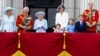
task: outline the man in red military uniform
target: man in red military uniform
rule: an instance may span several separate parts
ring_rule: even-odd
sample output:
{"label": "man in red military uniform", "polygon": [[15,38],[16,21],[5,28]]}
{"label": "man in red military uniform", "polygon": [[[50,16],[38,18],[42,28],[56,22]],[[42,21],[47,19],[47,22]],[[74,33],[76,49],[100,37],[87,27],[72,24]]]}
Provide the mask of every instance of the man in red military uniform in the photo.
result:
{"label": "man in red military uniform", "polygon": [[93,2],[91,0],[88,5],[89,5],[89,9],[85,10],[83,13],[84,21],[86,22],[87,28],[87,32],[94,33],[96,33],[98,20],[99,20],[99,14],[98,10],[94,9],[93,8]]}
{"label": "man in red military uniform", "polygon": [[18,28],[18,32],[25,32],[31,29],[32,29],[33,24],[33,20],[31,16],[29,16],[28,12],[29,14],[29,9],[30,8],[26,7],[23,9],[23,13],[19,15],[18,15],[17,19],[16,24]]}

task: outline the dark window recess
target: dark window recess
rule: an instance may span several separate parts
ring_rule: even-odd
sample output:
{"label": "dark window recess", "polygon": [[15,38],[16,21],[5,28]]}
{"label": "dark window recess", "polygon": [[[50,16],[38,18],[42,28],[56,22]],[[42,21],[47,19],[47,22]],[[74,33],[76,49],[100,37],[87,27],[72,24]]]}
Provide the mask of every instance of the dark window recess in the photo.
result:
{"label": "dark window recess", "polygon": [[38,8],[42,7],[43,9],[43,7],[48,8],[55,8],[59,5],[61,4],[61,0],[26,0],[26,6],[32,7],[35,8],[33,7],[37,8],[40,7]]}

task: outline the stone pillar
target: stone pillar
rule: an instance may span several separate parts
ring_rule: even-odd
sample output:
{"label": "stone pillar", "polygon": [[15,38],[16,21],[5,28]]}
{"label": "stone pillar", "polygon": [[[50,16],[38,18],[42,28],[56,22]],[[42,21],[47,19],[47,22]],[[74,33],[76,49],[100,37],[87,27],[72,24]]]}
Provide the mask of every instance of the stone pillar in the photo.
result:
{"label": "stone pillar", "polygon": [[88,9],[88,2],[91,0],[80,0],[80,14],[82,14],[84,10]]}
{"label": "stone pillar", "polygon": [[1,24],[1,20],[2,22],[1,18],[2,10],[1,12],[2,8],[1,10],[2,3],[1,5],[2,0],[0,0],[0,26]]}
{"label": "stone pillar", "polygon": [[74,0],[64,0],[65,9],[66,13],[67,11],[69,15],[69,18],[73,18],[74,20]]}
{"label": "stone pillar", "polygon": [[15,13],[14,11],[15,15],[16,16],[21,13],[22,13],[23,7],[23,0],[13,0],[13,6],[15,9]]}
{"label": "stone pillar", "polygon": [[80,14],[82,14],[85,9],[84,2],[85,4],[85,0],[80,0]]}
{"label": "stone pillar", "polygon": [[99,1],[100,3],[100,0],[98,0],[98,9],[100,10],[100,6],[99,5],[100,5]]}
{"label": "stone pillar", "polygon": [[1,5],[2,7],[1,1],[3,0],[0,0],[0,20],[1,18]]}
{"label": "stone pillar", "polygon": [[0,18],[1,20],[3,13],[4,15],[4,10],[6,6],[6,0],[0,0]]}
{"label": "stone pillar", "polygon": [[80,0],[76,0],[73,2],[75,2],[74,6],[75,5],[74,11],[75,21],[79,20],[78,19],[78,17],[80,13]]}
{"label": "stone pillar", "polygon": [[11,7],[11,3],[12,5],[11,1],[13,0],[5,0],[6,5],[4,6],[9,7]]}

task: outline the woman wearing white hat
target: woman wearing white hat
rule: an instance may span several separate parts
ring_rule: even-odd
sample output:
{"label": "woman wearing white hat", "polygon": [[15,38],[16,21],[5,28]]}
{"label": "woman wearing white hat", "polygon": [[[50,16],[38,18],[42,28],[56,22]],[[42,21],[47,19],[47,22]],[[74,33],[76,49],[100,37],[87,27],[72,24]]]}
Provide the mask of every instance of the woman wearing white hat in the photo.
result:
{"label": "woman wearing white hat", "polygon": [[34,15],[38,18],[35,20],[34,26],[34,30],[36,30],[36,32],[46,32],[47,27],[48,29],[47,20],[45,18],[44,20],[45,12],[41,11],[38,12]]}
{"label": "woman wearing white hat", "polygon": [[9,7],[8,6],[5,10],[5,14],[3,15],[2,20],[0,27],[0,31],[3,32],[14,32],[15,30],[15,20],[12,10],[13,12],[13,8]]}
{"label": "woman wearing white hat", "polygon": [[55,25],[58,24],[60,24],[62,29],[64,29],[68,24],[68,19],[69,21],[68,14],[69,13],[65,12],[65,8],[64,5],[60,5],[59,7],[58,5],[57,11],[58,9],[58,13],[56,13],[55,21]]}

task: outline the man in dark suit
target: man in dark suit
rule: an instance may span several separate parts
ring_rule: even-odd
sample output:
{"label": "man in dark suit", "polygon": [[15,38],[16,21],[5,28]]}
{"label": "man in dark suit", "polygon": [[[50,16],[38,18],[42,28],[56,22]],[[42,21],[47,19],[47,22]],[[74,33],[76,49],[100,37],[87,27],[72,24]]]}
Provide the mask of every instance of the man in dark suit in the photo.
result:
{"label": "man in dark suit", "polygon": [[83,15],[79,15],[79,22],[78,20],[75,24],[75,31],[78,32],[86,32],[87,31],[86,28],[86,24],[83,20],[83,18],[84,20]]}

